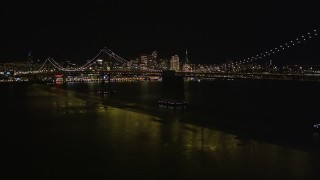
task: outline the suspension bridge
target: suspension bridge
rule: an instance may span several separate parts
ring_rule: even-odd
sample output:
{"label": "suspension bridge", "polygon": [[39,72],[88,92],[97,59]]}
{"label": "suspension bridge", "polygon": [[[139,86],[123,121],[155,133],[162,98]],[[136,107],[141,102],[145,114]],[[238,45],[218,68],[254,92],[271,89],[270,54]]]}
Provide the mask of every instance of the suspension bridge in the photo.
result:
{"label": "suspension bridge", "polygon": [[[215,70],[209,68],[204,70],[184,71],[179,71],[175,72],[175,76],[180,76],[194,78],[240,79],[275,79],[298,80],[305,80],[320,81],[320,71],[305,72],[301,73],[283,72],[247,72],[235,71],[235,69],[241,69],[241,67],[252,63],[258,64],[262,62],[268,57],[304,43],[311,40],[317,36],[317,30],[313,30],[288,41],[270,49],[256,54],[252,56],[227,63],[220,64]],[[31,71],[18,71],[14,74],[18,76],[29,75],[44,75],[51,76],[57,74],[62,74],[71,76],[75,76],[81,74],[96,74],[102,77],[106,75],[111,76],[163,76],[164,69],[152,67],[141,66],[125,59],[115,53],[109,48],[105,47],[95,56],[82,65],[77,67],[65,67],[52,58],[50,57],[45,60],[39,69]],[[113,65],[111,69],[92,69],[91,67],[97,64],[97,60],[105,59],[106,62]],[[228,69],[223,72],[222,69]]]}

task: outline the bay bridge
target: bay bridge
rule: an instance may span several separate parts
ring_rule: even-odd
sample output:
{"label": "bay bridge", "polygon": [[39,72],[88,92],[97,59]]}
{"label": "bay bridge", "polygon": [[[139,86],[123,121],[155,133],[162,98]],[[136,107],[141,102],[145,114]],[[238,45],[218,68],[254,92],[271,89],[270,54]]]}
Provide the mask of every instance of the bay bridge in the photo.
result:
{"label": "bay bridge", "polygon": [[[68,76],[73,77],[82,74],[93,74],[98,75],[100,80],[106,79],[110,80],[111,76],[117,76],[130,77],[134,76],[147,77],[162,77],[166,71],[162,68],[141,66],[125,59],[115,53],[110,48],[104,47],[95,57],[78,67],[65,67],[58,63],[57,61],[50,57],[45,60],[39,69],[35,70],[21,71],[15,71],[15,76],[28,76],[26,77],[35,76],[51,76],[58,75],[59,77],[63,76],[65,78]],[[206,68],[208,69],[181,71],[175,71],[175,76],[179,76],[189,78],[195,78],[199,79],[203,78],[212,79],[266,79],[289,80],[297,80],[320,81],[320,69],[306,72],[268,72],[264,71],[258,72],[247,72],[241,71],[241,67],[248,64],[261,62],[268,57],[281,52],[290,48],[307,42],[317,36],[317,30],[313,30],[292,40],[263,52],[258,53],[250,57],[218,65],[219,66],[215,69]],[[108,64],[112,64],[112,68],[106,69],[92,69],[91,67],[97,64],[97,62],[103,58],[106,60]]]}

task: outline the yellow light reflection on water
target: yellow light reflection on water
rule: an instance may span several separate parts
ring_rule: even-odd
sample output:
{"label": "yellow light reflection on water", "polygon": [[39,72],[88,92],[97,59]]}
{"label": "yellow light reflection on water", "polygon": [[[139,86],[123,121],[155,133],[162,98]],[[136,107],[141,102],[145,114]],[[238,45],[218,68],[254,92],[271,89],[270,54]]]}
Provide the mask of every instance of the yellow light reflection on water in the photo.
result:
{"label": "yellow light reflection on water", "polygon": [[[183,172],[187,175],[204,171],[209,174],[213,172],[218,173],[221,171],[240,172],[246,173],[255,172],[257,177],[261,174],[267,174],[262,170],[271,169],[269,174],[282,173],[291,173],[298,176],[304,177],[310,170],[303,167],[312,167],[312,158],[305,152],[278,145],[252,140],[214,129],[186,123],[181,121],[178,117],[166,117],[150,115],[140,112],[135,112],[110,106],[104,105],[99,98],[69,96],[64,93],[59,94],[54,91],[50,91],[34,88],[29,94],[33,100],[30,104],[30,112],[38,111],[49,112],[46,116],[58,116],[58,119],[74,120],[64,131],[52,131],[57,137],[59,132],[68,132],[72,138],[69,143],[75,141],[80,143],[84,140],[88,142],[92,143],[89,148],[90,157],[100,162],[106,163],[110,161],[110,157],[115,157],[114,163],[127,167],[123,164],[127,163],[130,168],[137,168],[142,165],[151,164],[156,168],[163,168],[163,166],[177,169],[177,173]],[[91,146],[97,149],[91,151]],[[281,170],[280,167],[286,167]]]}

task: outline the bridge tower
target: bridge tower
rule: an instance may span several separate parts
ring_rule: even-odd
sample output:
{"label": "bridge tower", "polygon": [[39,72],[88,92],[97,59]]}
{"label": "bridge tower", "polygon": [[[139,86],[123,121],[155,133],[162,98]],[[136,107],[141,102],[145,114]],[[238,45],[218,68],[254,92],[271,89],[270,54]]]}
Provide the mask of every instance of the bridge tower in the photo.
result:
{"label": "bridge tower", "polygon": [[28,51],[27,60],[27,66],[29,71],[32,71],[33,69],[33,62],[32,51],[30,51],[32,50]]}
{"label": "bridge tower", "polygon": [[111,74],[109,73],[102,73],[101,75],[101,79],[102,78],[100,91],[98,93],[101,95],[109,95],[114,93],[114,90],[112,90],[111,85]]}
{"label": "bridge tower", "polygon": [[184,81],[182,76],[176,76],[174,70],[171,70],[167,71],[163,71],[162,80],[162,99],[158,102],[162,105],[169,106],[185,106],[186,104],[184,92]]}

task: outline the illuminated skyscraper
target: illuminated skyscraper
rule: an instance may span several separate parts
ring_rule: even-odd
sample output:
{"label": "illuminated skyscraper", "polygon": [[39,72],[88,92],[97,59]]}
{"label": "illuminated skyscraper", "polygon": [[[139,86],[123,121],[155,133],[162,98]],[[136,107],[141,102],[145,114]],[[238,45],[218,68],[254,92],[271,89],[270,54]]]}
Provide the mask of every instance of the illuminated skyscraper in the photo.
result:
{"label": "illuminated skyscraper", "polygon": [[191,72],[192,70],[190,63],[189,65],[188,53],[186,48],[186,52],[185,61],[182,66],[182,70],[185,72]]}
{"label": "illuminated skyscraper", "polygon": [[179,59],[178,55],[175,55],[171,57],[170,64],[170,70],[180,71],[178,70],[180,70],[179,63]]}
{"label": "illuminated skyscraper", "polygon": [[186,51],[186,55],[185,60],[185,64],[189,64],[188,55],[187,48]]}
{"label": "illuminated skyscraper", "polygon": [[157,60],[158,58],[158,54],[156,50],[152,52],[152,56],[154,60]]}
{"label": "illuminated skyscraper", "polygon": [[139,63],[140,65],[138,66],[142,67],[146,67],[148,62],[148,56],[150,55],[146,54],[140,54],[139,59]]}

